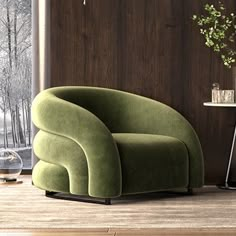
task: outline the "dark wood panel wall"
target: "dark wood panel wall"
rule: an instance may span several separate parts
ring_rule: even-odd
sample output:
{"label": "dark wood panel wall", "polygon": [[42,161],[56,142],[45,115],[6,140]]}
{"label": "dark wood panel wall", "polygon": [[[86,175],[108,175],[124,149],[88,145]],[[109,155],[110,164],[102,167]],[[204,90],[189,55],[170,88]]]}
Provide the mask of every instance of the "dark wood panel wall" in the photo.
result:
{"label": "dark wood panel wall", "polygon": [[[203,38],[199,33],[197,27],[193,25],[191,18],[194,13],[203,13],[203,5],[207,2],[216,4],[217,0],[104,0],[88,0],[85,7],[82,0],[51,0],[51,86],[72,85],[89,85],[120,89],[149,97],[165,103],[176,109],[186,117],[196,130],[202,144],[205,160],[205,175],[206,183],[220,183],[224,180],[233,132],[233,128],[236,118],[234,109],[216,108],[208,108],[203,106],[203,102],[211,99],[210,90],[213,82],[219,82],[222,88],[227,89],[233,88],[233,81],[231,71],[225,68],[215,54],[205,47]],[[230,11],[236,12],[236,0],[221,0]]]}

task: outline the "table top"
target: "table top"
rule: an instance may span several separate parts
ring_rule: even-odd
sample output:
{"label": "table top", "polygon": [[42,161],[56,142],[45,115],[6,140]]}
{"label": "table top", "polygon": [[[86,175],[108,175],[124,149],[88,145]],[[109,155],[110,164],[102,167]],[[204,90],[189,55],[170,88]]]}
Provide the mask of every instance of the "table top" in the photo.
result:
{"label": "table top", "polygon": [[236,107],[236,103],[216,103],[208,102],[204,102],[203,104],[204,106],[219,107]]}

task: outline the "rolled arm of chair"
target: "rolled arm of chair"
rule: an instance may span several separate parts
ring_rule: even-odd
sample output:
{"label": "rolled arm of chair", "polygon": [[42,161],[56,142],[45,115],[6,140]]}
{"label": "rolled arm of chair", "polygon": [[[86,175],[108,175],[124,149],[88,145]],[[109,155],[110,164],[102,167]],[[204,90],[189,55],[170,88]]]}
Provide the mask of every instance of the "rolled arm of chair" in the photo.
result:
{"label": "rolled arm of chair", "polygon": [[202,187],[204,183],[204,163],[202,150],[200,142],[198,137],[195,131],[189,123],[185,118],[179,119],[176,116],[177,120],[176,123],[173,127],[173,135],[177,138],[181,140],[186,146],[188,150],[189,156],[189,187],[190,188]]}
{"label": "rolled arm of chair", "polygon": [[197,187],[201,187],[204,183],[204,163],[203,154],[199,139],[195,131],[189,122],[178,112],[172,108],[162,103],[146,98],[141,97],[137,97],[137,101],[139,100],[143,102],[136,102],[135,106],[132,106],[133,109],[127,114],[126,120],[131,120],[130,117],[132,117],[132,122],[128,123],[132,130],[135,130],[140,133],[145,133],[163,135],[173,137],[178,139],[184,143],[188,151],[189,157],[189,187],[192,188]]}
{"label": "rolled arm of chair", "polygon": [[189,188],[196,187],[201,187],[204,183],[204,165],[203,154],[200,142],[198,137],[195,131],[189,122],[179,113],[173,109],[165,105],[161,105],[161,108],[157,114],[158,118],[158,134],[161,134],[171,136],[177,138],[183,142],[186,146],[189,154]]}
{"label": "rolled arm of chair", "polygon": [[103,198],[116,197],[121,195],[122,183],[120,159],[117,147],[110,132],[101,120],[99,119],[93,114],[87,110],[77,105],[62,99],[49,92],[47,90],[40,93],[34,100],[32,106],[32,121],[41,130],[66,137],[75,141],[83,150],[87,160],[89,181],[88,182],[88,192],[90,196]]}

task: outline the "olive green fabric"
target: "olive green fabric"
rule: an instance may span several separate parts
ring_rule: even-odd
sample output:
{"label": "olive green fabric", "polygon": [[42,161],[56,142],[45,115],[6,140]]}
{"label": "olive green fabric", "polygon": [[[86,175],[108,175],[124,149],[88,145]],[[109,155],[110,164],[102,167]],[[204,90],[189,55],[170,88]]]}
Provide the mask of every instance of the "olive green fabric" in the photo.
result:
{"label": "olive green fabric", "polygon": [[[71,103],[56,96],[48,90],[39,94],[34,100],[32,106],[32,119],[35,125],[42,130],[74,140],[82,149],[87,159],[89,176],[88,189],[89,196],[100,197],[115,197],[121,195],[121,175],[120,160],[117,148],[111,134],[107,128],[97,117],[87,110],[86,110],[81,107]],[[39,146],[38,149],[43,148],[43,146]],[[77,184],[73,182],[70,186]],[[41,155],[37,157],[41,159]],[[50,156],[49,151],[47,156]],[[34,149],[35,147],[37,144],[34,144]],[[71,161],[73,165],[73,159]]]}
{"label": "olive green fabric", "polygon": [[127,194],[147,192],[153,192],[158,190],[188,187],[189,179],[189,167],[188,152],[183,142],[175,138],[159,135],[135,134],[126,134],[121,133],[117,134],[112,134],[117,144],[121,160],[122,172],[122,194]]}
{"label": "olive green fabric", "polygon": [[63,167],[67,170],[70,184],[69,188],[71,193],[75,194],[86,195],[88,194],[88,170],[86,158],[82,149],[77,143],[72,140],[62,136],[49,133],[43,131],[39,131],[34,139],[35,146],[33,143],[35,154],[40,157],[41,160],[48,163],[59,165]]}
{"label": "olive green fabric", "polygon": [[40,160],[34,168],[33,171],[32,176],[33,184],[39,188],[50,191],[61,192],[68,193],[70,192],[69,187],[69,181],[68,174],[66,169],[58,165],[51,164]]}
{"label": "olive green fabric", "polygon": [[[186,170],[188,173],[188,187],[202,187],[204,178],[203,157],[201,147],[197,135],[191,126],[182,115],[171,108],[159,102],[140,96],[116,90],[102,88],[73,86],[75,87],[60,87],[48,89],[40,93],[34,100],[32,106],[32,119],[34,124],[42,131],[36,138],[33,146],[36,154],[45,164],[50,163],[66,169],[68,176],[69,187],[69,191],[78,194],[84,194],[87,192],[90,196],[99,197],[113,197],[120,196],[123,192],[124,184],[130,185],[122,180],[123,170],[125,168],[121,162],[126,154],[120,154],[118,150],[116,142],[111,134],[116,132],[115,137],[119,133],[148,134],[167,136],[174,138],[182,142],[186,148],[182,155],[176,163],[176,168],[180,168],[179,179],[186,179]],[[36,181],[41,187],[46,177],[38,171],[41,161],[35,167],[38,174],[33,174],[33,179],[36,186]],[[172,156],[158,160],[159,164],[166,168],[166,165],[176,159]],[[156,189],[160,188],[166,177],[164,170],[160,172],[160,176],[156,183]],[[188,154],[188,167],[183,171],[186,155],[186,149]],[[144,171],[138,175],[145,178],[146,170],[139,167],[138,168]],[[146,187],[142,186],[138,192],[149,191]],[[56,171],[51,173],[47,172],[48,180]],[[54,145],[59,147],[61,142],[62,147],[54,151]],[[157,154],[165,153],[156,149]],[[84,167],[74,167],[80,163]],[[181,145],[176,145],[179,147],[172,147],[179,150]],[[169,183],[162,189],[169,188]],[[126,189],[125,192],[132,192],[132,190]],[[140,161],[137,165],[141,165]]]}

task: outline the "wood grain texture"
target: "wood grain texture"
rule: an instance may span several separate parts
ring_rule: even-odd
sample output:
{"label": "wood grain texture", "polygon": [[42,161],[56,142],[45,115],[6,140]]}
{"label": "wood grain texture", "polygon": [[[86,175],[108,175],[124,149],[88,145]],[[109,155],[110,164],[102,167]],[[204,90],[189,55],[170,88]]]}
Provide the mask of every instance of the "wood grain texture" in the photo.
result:
{"label": "wood grain texture", "polygon": [[8,186],[4,185],[0,186],[0,207],[1,211],[0,218],[0,232],[13,230],[12,231],[22,230],[31,232],[32,231],[71,231],[86,232],[93,229],[94,233],[98,234],[119,232],[126,235],[133,232],[140,233],[148,229],[154,233],[159,232],[164,229],[182,231],[188,229],[192,231],[197,230],[229,230],[236,230],[236,191],[225,191],[209,186],[199,190],[195,190],[195,195],[188,195],[169,193],[158,193],[128,196],[113,200],[111,205],[107,206],[98,204],[92,204],[81,202],[67,201],[47,198],[42,190],[38,189],[31,184],[31,176],[21,176],[22,184]]}
{"label": "wood grain texture", "polygon": [[234,229],[227,229],[213,230],[209,229],[205,230],[194,229],[186,229],[182,230],[176,229],[157,229],[151,230],[153,229],[131,230],[123,229],[111,230],[113,233],[104,232],[104,233],[97,232],[92,229],[88,229],[88,232],[80,231],[79,230],[71,232],[72,231],[62,231],[54,230],[50,232],[44,231],[46,230],[38,232],[34,230],[26,231],[19,230],[15,232],[10,231],[2,233],[0,232],[0,236],[135,236],[133,235],[142,236],[174,236],[172,235],[181,236],[227,236],[225,235],[234,236],[236,232],[236,230]]}
{"label": "wood grain texture", "polygon": [[[202,144],[205,160],[205,175],[206,183],[219,183],[224,181],[236,114],[235,109],[216,108],[204,107],[203,102],[211,100],[211,84],[218,81],[223,89],[229,89],[233,88],[232,74],[230,70],[224,68],[218,57],[204,46],[204,41],[197,28],[191,20],[192,15],[203,13],[203,3],[217,3],[218,0],[113,0],[87,0],[87,5],[83,6],[82,1],[74,0],[51,0],[51,66],[52,86],[71,85],[85,85],[115,88],[143,95],[165,103],[176,109],[187,118],[196,130]],[[236,11],[236,0],[221,0],[229,11]],[[234,163],[233,171],[235,175],[231,177],[236,180],[236,163]]]}
{"label": "wood grain texture", "polygon": [[33,231],[35,230],[31,230],[23,231],[19,230],[15,232],[10,231],[6,233],[7,232],[1,233],[1,230],[0,232],[0,236],[115,236],[115,233],[110,233],[106,232],[102,233],[94,231],[91,228],[91,231],[86,232],[81,231],[67,232],[69,231],[63,232],[55,230],[50,232],[45,231],[37,232]]}

